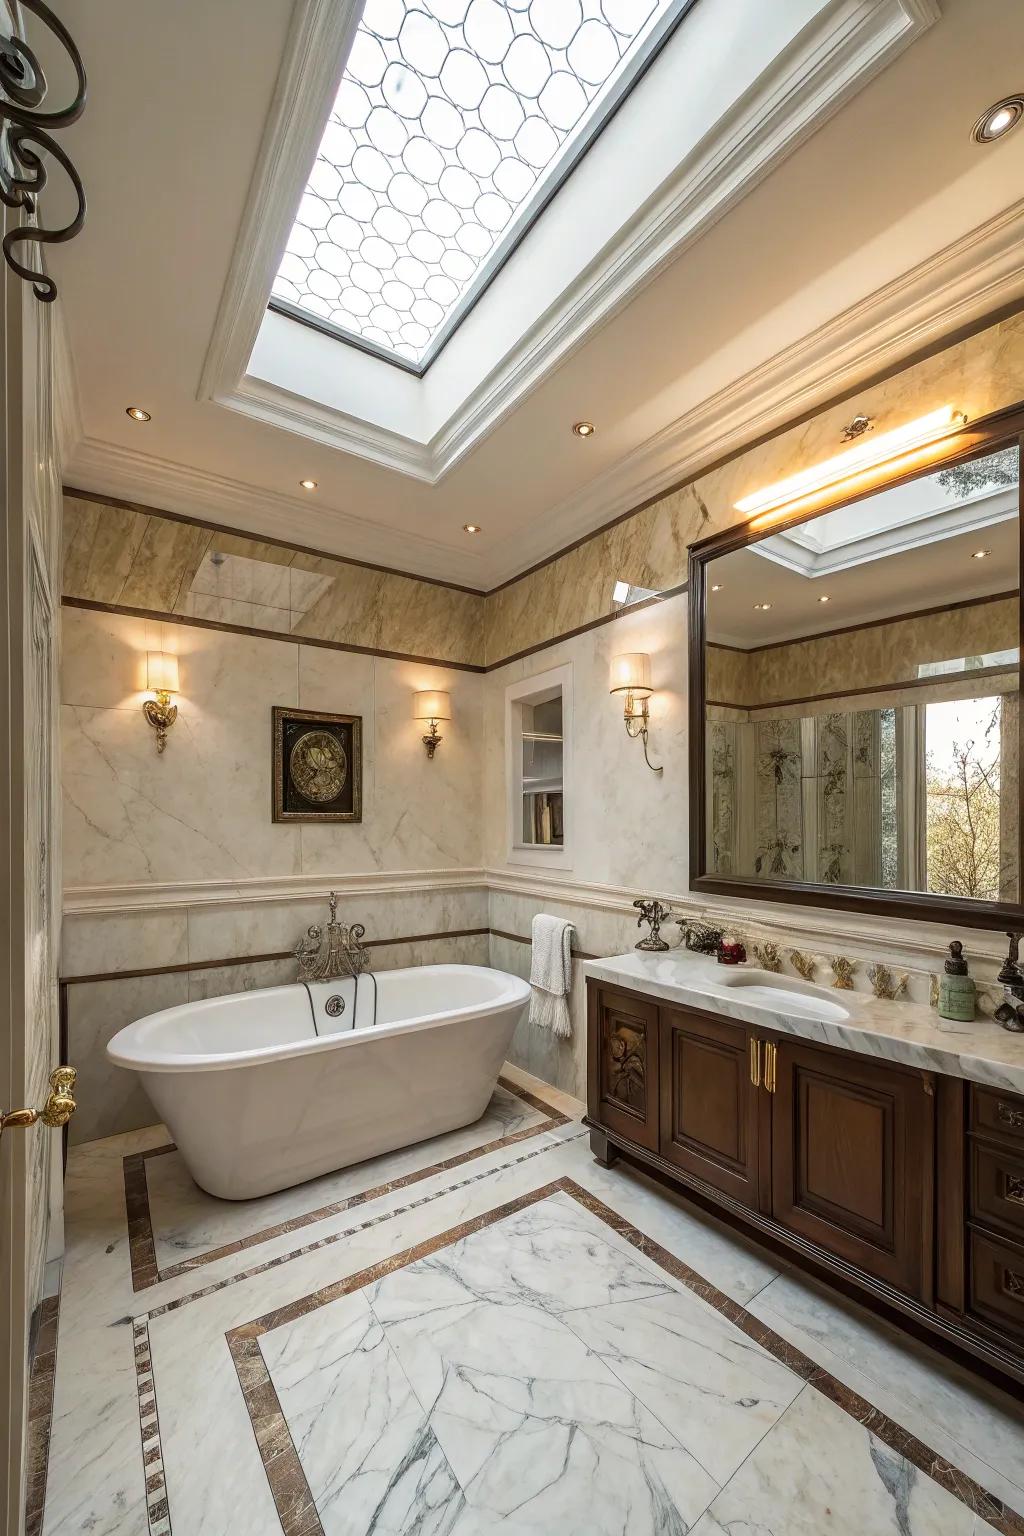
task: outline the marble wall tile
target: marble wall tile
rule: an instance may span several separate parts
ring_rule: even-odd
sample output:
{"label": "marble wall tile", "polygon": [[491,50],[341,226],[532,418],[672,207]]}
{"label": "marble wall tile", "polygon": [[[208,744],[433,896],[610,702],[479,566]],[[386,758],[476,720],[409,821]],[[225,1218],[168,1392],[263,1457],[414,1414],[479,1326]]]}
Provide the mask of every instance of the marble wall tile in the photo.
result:
{"label": "marble wall tile", "polygon": [[188,1001],[193,1002],[238,993],[293,984],[296,980],[297,966],[291,958],[285,960],[254,962],[191,971],[188,975]]}
{"label": "marble wall tile", "polygon": [[108,1062],[105,1053],[107,1042],[125,1025],[152,1012],[188,1001],[188,978],[183,972],[167,975],[75,985],[68,988],[68,1046],[70,1063],[78,1069],[79,1077],[76,1092],[78,1107],[69,1125],[69,1140],[74,1144],[154,1124],[158,1118],[135,1075]]}
{"label": "marble wall tile", "polygon": [[63,918],[61,973],[62,977],[183,964],[189,959],[187,914],[184,909],[143,910],[109,913],[68,913]]}

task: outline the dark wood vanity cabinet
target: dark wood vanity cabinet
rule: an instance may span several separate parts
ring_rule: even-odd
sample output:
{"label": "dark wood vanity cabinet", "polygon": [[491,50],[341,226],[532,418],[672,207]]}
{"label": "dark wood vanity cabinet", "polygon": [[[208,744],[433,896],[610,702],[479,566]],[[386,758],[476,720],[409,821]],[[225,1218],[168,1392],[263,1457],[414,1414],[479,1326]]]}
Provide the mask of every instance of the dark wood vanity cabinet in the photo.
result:
{"label": "dark wood vanity cabinet", "polygon": [[775,1221],[881,1281],[926,1301],[932,1292],[932,1229],[935,1083],[934,1076],[796,1040],[776,1040],[771,1103],[772,1138],[771,1213]]}
{"label": "dark wood vanity cabinet", "polygon": [[589,1120],[595,1150],[606,1160],[623,1150],[821,1270],[896,1314],[902,1314],[1003,1374],[1024,1381],[1024,1098],[760,1029],[697,1009],[683,1008],[591,981],[589,991]]}
{"label": "dark wood vanity cabinet", "polygon": [[665,1007],[661,1009],[660,1152],[673,1165],[751,1207],[758,1208],[760,1105],[754,1079],[757,1045],[752,1031],[742,1024],[700,1013]]}
{"label": "dark wood vanity cabinet", "polygon": [[589,1034],[588,1071],[588,1107],[593,1119],[638,1145],[656,1153],[658,1148],[659,1008],[648,999],[607,987],[590,988],[588,995]]}

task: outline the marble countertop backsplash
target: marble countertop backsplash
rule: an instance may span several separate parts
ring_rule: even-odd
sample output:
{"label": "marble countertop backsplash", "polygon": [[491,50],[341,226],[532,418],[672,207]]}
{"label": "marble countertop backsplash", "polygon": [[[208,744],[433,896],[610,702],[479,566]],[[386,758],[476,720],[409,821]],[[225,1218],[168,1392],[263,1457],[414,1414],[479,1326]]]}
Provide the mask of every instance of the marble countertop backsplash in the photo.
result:
{"label": "marble countertop backsplash", "polygon": [[797,1013],[780,998],[777,1004],[743,996],[743,989],[726,984],[718,961],[680,949],[664,953],[632,952],[586,963],[583,970],[588,977],[672,1002],[703,1009],[746,1023],[901,1064],[960,1077],[999,1089],[1024,1093],[1024,1035],[1008,1033],[990,1018],[981,1015],[969,1024],[941,1019],[932,1008],[919,1002],[882,999],[847,990],[829,990],[829,999],[848,1011],[848,1019],[815,1018],[808,999],[808,1013]]}

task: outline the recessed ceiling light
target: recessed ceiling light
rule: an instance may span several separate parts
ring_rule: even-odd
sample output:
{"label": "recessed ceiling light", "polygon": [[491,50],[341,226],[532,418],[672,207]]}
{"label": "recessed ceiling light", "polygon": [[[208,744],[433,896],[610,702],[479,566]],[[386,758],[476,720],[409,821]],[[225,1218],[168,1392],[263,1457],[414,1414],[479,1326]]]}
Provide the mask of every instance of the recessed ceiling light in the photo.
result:
{"label": "recessed ceiling light", "polygon": [[973,552],[971,558],[977,560],[983,559],[991,555],[992,551],[989,549],[982,548]]}
{"label": "recessed ceiling light", "polygon": [[586,421],[579,421],[574,424],[572,429],[575,435],[582,438],[588,438],[595,434],[596,429],[593,423]]}
{"label": "recessed ceiling light", "polygon": [[760,602],[753,605],[754,610],[759,611],[769,611],[772,607],[772,602]]}
{"label": "recessed ceiling light", "polygon": [[316,489],[318,484],[316,480],[309,478],[300,479],[300,487],[307,491],[312,491]]}
{"label": "recessed ceiling light", "polygon": [[1024,114],[1024,95],[1014,94],[994,104],[983,113],[974,126],[972,136],[977,143],[982,144],[990,143],[1002,138],[1019,122]]}
{"label": "recessed ceiling light", "polygon": [[151,421],[151,414],[138,406],[132,406],[126,407],[126,414],[134,421],[138,423],[145,423]]}
{"label": "recessed ceiling light", "polygon": [[612,602],[620,606],[626,602],[629,595],[629,583],[623,580],[617,580],[613,586]]}
{"label": "recessed ceiling light", "polygon": [[711,587],[711,591],[714,593],[718,592],[722,590],[722,584],[713,584]]}
{"label": "recessed ceiling light", "polygon": [[463,525],[463,531],[469,534],[478,534],[481,530],[481,526],[474,523],[468,523]]}
{"label": "recessed ceiling light", "polygon": [[824,604],[830,602],[830,595],[824,594],[818,597],[818,602]]}

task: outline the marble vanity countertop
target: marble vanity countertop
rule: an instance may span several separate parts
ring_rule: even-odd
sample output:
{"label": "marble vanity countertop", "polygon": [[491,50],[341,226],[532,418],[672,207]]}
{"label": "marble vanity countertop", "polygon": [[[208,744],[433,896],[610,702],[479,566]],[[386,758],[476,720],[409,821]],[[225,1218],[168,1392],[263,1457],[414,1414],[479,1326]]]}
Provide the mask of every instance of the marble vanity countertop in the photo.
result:
{"label": "marble vanity countertop", "polygon": [[[744,988],[731,986],[724,979],[733,969],[720,966],[714,959],[681,950],[658,954],[637,951],[584,963],[586,976],[670,1002],[696,1007],[750,1024],[898,1063],[959,1077],[999,1089],[1024,1093],[1024,1034],[1007,1033],[996,1021],[980,1015],[972,1024],[941,1020],[932,1008],[910,1002],[884,1000],[854,992],[815,986],[806,988],[798,979],[779,976],[777,981],[807,995],[797,1009],[780,998],[777,1004],[744,995]],[[823,999],[822,1006],[832,1012],[830,1005],[846,1010],[849,1018],[814,1016],[814,997]]]}

